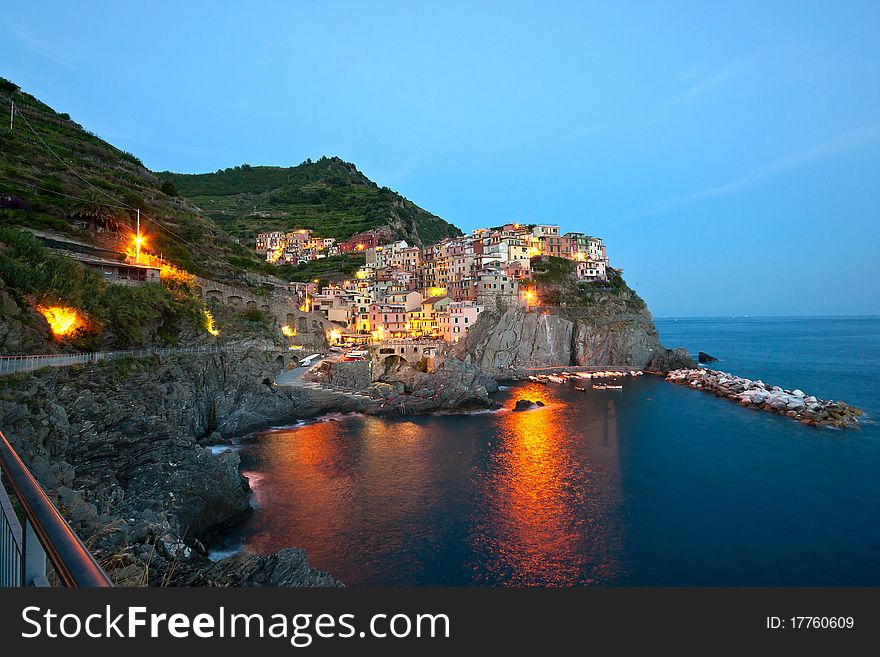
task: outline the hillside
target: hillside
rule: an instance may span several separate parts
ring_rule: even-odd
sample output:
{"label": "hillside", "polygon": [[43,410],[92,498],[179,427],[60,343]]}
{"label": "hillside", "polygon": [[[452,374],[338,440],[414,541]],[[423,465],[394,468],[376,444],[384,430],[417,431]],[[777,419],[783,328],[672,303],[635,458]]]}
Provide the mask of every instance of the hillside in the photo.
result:
{"label": "hillside", "polygon": [[[202,217],[196,209],[144,166],[136,156],[116,148],[74,122],[68,114],[56,111],[7,80],[0,78],[0,110],[8,120],[10,101],[15,103],[16,113],[13,131],[6,124],[0,133],[0,225],[19,226],[62,233],[113,249],[111,234],[126,236],[133,228],[137,209],[141,209],[143,230],[149,237],[150,251],[162,254],[176,265],[196,274],[211,274],[228,279],[240,278],[245,271],[265,271],[265,265],[256,254],[235,242],[213,222]],[[81,229],[83,219],[98,219],[113,230],[97,235]]]}
{"label": "hillside", "polygon": [[390,226],[395,237],[420,245],[433,243],[445,237],[462,235],[458,228],[425,210],[386,187],[380,187],[351,164],[336,157],[323,157],[316,162],[308,160],[297,166],[286,168],[242,165],[212,173],[198,174],[180,174],[165,172],[158,174],[161,179],[172,182],[179,193],[193,203],[231,235],[250,241],[257,232],[270,229],[289,230],[296,228],[310,228],[321,236],[343,239],[356,233],[385,225]]}

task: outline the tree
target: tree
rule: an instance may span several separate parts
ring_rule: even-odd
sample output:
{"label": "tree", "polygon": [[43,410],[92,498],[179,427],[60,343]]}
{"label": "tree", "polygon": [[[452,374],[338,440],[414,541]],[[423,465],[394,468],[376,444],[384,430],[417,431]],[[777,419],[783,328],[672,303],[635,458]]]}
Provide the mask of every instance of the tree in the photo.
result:
{"label": "tree", "polygon": [[10,94],[17,92],[20,89],[19,86],[3,77],[0,77],[0,91]]}
{"label": "tree", "polygon": [[83,220],[109,230],[117,230],[122,226],[122,222],[118,216],[115,209],[109,205],[107,198],[96,190],[89,189],[85,194],[84,198],[75,202],[72,207],[70,213],[71,217]]}
{"label": "tree", "polygon": [[179,194],[175,184],[172,180],[165,180],[161,183],[160,190],[168,196],[177,197]]}

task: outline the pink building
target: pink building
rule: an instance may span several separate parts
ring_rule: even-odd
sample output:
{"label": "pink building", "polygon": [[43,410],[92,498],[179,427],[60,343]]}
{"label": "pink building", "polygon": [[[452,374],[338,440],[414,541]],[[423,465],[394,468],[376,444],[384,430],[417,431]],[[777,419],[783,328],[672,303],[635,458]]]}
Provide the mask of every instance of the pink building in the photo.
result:
{"label": "pink building", "polygon": [[475,304],[471,302],[451,302],[447,308],[449,319],[444,338],[447,342],[458,342],[462,340],[466,337],[469,330],[476,322],[480,313],[484,310],[483,306]]}
{"label": "pink building", "polygon": [[370,331],[382,330],[390,336],[401,336],[407,334],[407,313],[405,305],[391,304],[383,304],[371,303],[369,309]]}

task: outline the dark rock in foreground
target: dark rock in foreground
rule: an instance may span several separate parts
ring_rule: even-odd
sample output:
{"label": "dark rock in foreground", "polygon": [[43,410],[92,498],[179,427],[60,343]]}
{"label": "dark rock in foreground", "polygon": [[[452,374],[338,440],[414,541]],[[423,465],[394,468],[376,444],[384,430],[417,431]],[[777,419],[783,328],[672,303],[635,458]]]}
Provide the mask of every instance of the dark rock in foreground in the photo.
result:
{"label": "dark rock in foreground", "polygon": [[328,412],[362,410],[363,403],[321,391],[265,385],[263,380],[273,380],[278,367],[277,353],[257,344],[234,351],[193,357],[152,357],[46,370],[3,378],[0,382],[0,414],[6,436],[79,536],[83,539],[118,585],[209,585],[260,580],[251,572],[261,565],[271,569],[267,576],[272,585],[327,585],[327,575],[308,568],[303,557],[294,568],[291,556],[241,558],[222,570],[205,556],[211,540],[251,514],[250,487],[239,471],[239,456],[234,450],[216,454],[201,445],[200,440],[228,439],[294,417],[309,417]]}
{"label": "dark rock in foreground", "polygon": [[514,412],[521,412],[531,410],[542,407],[546,404],[540,401],[534,401],[526,399],[517,400],[513,409]]}
{"label": "dark rock in foreground", "polygon": [[331,576],[310,566],[305,551],[299,548],[285,548],[267,556],[261,556],[245,551],[217,562],[209,566],[191,570],[184,567],[182,573],[173,580],[176,585],[198,586],[207,581],[220,586],[253,587],[342,587],[342,583]]}
{"label": "dark rock in foreground", "polygon": [[718,360],[717,358],[702,351],[698,351],[698,362],[700,363],[717,362]]}

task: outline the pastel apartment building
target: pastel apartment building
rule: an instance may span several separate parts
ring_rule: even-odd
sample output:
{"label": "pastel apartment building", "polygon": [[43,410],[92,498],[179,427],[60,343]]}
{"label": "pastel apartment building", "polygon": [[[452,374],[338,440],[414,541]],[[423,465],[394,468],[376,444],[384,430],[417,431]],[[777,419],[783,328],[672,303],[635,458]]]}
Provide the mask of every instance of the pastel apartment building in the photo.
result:
{"label": "pastel apartment building", "polygon": [[499,227],[476,229],[469,235],[451,238],[420,248],[402,240],[392,240],[390,230],[380,229],[358,234],[340,243],[313,235],[305,229],[284,233],[273,231],[257,235],[257,246],[266,251],[269,261],[273,250],[282,252],[281,261],[297,258],[321,257],[325,254],[363,251],[364,267],[351,278],[325,287],[318,292],[309,283],[313,308],[349,333],[381,339],[417,337],[442,338],[450,343],[462,341],[483,312],[518,304],[531,308],[536,305],[531,283],[539,259],[550,256],[573,260],[578,281],[599,282],[607,280],[609,264],[605,245],[600,238],[577,232],[562,233],[557,225],[509,223]]}

